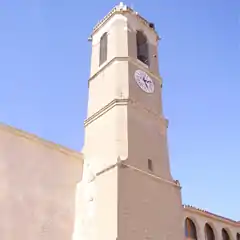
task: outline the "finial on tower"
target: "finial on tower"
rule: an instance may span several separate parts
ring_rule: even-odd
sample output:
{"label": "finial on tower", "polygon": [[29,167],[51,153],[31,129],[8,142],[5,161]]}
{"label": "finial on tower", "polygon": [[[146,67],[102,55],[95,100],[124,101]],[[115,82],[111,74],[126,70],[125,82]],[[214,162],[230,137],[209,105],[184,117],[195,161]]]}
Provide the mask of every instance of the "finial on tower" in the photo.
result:
{"label": "finial on tower", "polygon": [[119,10],[126,10],[127,8],[126,4],[125,6],[123,2],[120,2],[118,6],[116,8]]}
{"label": "finial on tower", "polygon": [[[155,32],[155,27],[153,23],[149,22],[144,18],[137,12],[132,9],[133,5],[133,3],[131,7],[129,7],[125,4],[122,2],[121,2],[111,10],[101,21],[96,24],[96,25],[93,29],[92,35],[107,21],[113,16],[116,14],[124,14],[126,13],[134,15],[144,24],[148,27],[150,27],[155,33],[157,37],[157,41],[158,40],[160,39],[156,31]],[[91,37],[87,40],[90,41],[92,40]]]}

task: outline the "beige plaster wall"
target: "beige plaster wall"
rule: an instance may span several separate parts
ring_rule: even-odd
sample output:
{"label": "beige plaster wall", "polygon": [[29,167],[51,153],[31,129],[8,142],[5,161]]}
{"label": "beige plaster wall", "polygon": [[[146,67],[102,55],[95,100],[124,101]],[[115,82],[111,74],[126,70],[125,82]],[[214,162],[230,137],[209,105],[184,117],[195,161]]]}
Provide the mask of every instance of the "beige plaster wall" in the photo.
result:
{"label": "beige plaster wall", "polygon": [[74,214],[75,188],[77,183],[81,179],[82,169],[82,164],[81,155],[70,151],[66,149],[57,147],[53,144],[44,143],[43,141],[22,132],[0,124],[0,223],[0,239],[5,240],[31,240],[44,239],[48,240],[52,239],[63,240],[71,239],[73,228]]}
{"label": "beige plaster wall", "polygon": [[204,228],[206,223],[208,223],[212,228],[214,232],[215,236],[215,240],[222,240],[222,230],[224,227],[227,231],[229,235],[231,240],[237,240],[237,236],[236,238],[237,233],[240,233],[240,225],[230,220],[226,220],[220,217],[216,217],[211,215],[212,214],[207,214],[203,212],[197,211],[192,209],[184,208],[184,219],[189,218],[193,221],[196,227],[198,240],[205,240],[205,233]]}
{"label": "beige plaster wall", "polygon": [[143,172],[126,167],[119,168],[118,195],[119,195],[118,214],[118,235],[119,239],[151,239],[174,240],[180,240],[184,239],[182,207],[181,202],[181,193],[177,186],[172,183],[151,176]]}
{"label": "beige plaster wall", "polygon": [[[173,180],[171,176],[168,156],[167,141],[167,122],[162,113],[161,88],[161,79],[159,75],[157,60],[153,55],[157,53],[157,36],[140,21],[128,14],[115,14],[92,35],[92,50],[91,73],[89,81],[89,89],[88,112],[85,124],[85,138],[83,152],[85,157],[95,169],[102,169],[116,163],[119,156],[127,164],[139,169],[139,172],[127,167],[115,168],[105,172],[96,178],[96,188],[97,194],[96,201],[95,221],[96,227],[92,229],[98,233],[98,239],[112,240],[118,238],[119,240],[132,239],[176,239],[180,240],[184,238],[182,209],[180,188]],[[136,40],[135,36],[137,30],[142,30],[148,38],[150,46],[150,66],[146,65],[137,59],[136,52]],[[145,70],[151,77],[155,85],[155,92],[151,94],[144,93],[139,87],[134,79],[134,74],[137,69]],[[99,44],[100,38],[104,32],[108,34],[108,59],[103,65],[99,66]],[[147,165],[148,158],[153,161],[154,171],[149,173]]]}

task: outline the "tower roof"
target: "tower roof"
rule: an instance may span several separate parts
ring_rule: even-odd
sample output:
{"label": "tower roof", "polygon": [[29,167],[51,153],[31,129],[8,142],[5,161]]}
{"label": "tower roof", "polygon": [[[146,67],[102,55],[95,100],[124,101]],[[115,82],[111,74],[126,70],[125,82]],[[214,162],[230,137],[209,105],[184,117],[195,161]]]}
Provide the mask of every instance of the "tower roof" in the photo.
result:
{"label": "tower roof", "polygon": [[127,13],[135,15],[139,20],[156,34],[158,39],[160,39],[154,27],[154,25],[153,23],[148,21],[140,15],[139,14],[139,13],[135,11],[131,8],[121,2],[120,3],[120,4],[116,6],[101,20],[97,23],[93,29],[92,35],[93,34],[98,31],[99,28],[107,22],[110,18],[116,14],[123,14]]}

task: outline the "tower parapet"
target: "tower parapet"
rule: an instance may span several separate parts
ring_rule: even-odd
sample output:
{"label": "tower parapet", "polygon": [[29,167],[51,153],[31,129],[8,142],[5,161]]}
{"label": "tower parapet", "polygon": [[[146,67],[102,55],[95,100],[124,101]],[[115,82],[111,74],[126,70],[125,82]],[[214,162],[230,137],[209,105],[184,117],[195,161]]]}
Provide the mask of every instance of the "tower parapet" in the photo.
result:
{"label": "tower parapet", "polygon": [[119,3],[121,4],[119,4],[112,9],[107,15],[94,26],[92,33],[93,34],[97,32],[99,28],[100,28],[111,18],[116,14],[131,14],[137,17],[140,22],[141,22],[155,33],[158,40],[160,40],[160,38],[157,32],[156,32],[154,23],[148,21],[137,12],[133,10],[133,9],[126,5],[122,2]]}

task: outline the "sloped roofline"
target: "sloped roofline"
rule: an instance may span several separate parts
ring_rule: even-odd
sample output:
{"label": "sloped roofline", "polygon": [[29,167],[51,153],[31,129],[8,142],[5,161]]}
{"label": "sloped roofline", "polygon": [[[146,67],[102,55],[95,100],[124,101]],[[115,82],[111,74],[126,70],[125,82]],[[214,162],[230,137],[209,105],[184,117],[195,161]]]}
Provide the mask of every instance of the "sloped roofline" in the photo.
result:
{"label": "sloped roofline", "polygon": [[80,160],[83,161],[83,155],[82,153],[68,148],[50,141],[44,139],[39,137],[38,136],[33,134],[11,126],[4,123],[0,123],[0,129],[11,133],[17,136],[22,137],[31,141],[33,141],[47,147],[63,153],[69,155],[78,159],[82,159]]}
{"label": "sloped roofline", "polygon": [[216,220],[216,219],[226,223],[226,222],[230,224],[237,225],[235,226],[240,226],[240,222],[232,219],[221,216],[210,212],[203,209],[198,208],[191,205],[183,205],[183,208],[192,212],[194,212],[198,214],[212,218],[215,220]]}
{"label": "sloped roofline", "polygon": [[[31,141],[37,142],[38,143],[42,145],[55,150],[71,156],[81,160],[82,162],[83,160],[83,154],[80,152],[70,149],[66,147],[44,139],[39,137],[36,135],[11,126],[3,123],[0,123],[0,129],[11,133],[17,136],[22,137]],[[215,219],[232,224],[237,225],[235,226],[240,226],[240,221],[238,221],[218,215],[205,210],[200,208],[195,207],[191,205],[187,205],[185,204],[184,203],[183,208],[192,212]]]}

